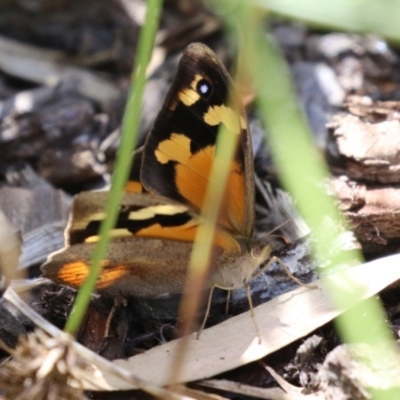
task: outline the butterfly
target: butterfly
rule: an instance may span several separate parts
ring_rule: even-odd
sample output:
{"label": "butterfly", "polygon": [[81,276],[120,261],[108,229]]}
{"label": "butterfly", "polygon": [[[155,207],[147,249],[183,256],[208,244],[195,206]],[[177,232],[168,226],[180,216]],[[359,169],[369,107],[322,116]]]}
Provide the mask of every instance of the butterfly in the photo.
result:
{"label": "butterfly", "polygon": [[[232,87],[232,80],[224,66],[212,50],[203,44],[193,43],[186,48],[181,59],[174,79],[161,109],[143,147],[140,170],[140,183],[131,180],[127,183],[115,227],[112,231],[106,257],[102,262],[102,271],[97,281],[96,290],[101,294],[112,296],[152,297],[165,293],[178,293],[184,291],[190,257],[197,230],[202,223],[201,212],[213,162],[215,158],[218,132],[221,125],[237,138],[237,147],[231,164],[213,241],[213,246],[207,278],[207,287],[219,287],[230,290],[245,285],[255,276],[259,274],[259,267],[270,257],[271,246],[253,240],[255,212],[254,207],[254,171],[251,138],[243,105],[238,105],[237,97]],[[75,197],[67,233],[67,247],[52,254],[42,267],[43,274],[58,284],[79,288],[87,277],[93,249],[98,238],[97,233],[101,222],[104,218],[104,208],[107,192],[83,192]]]}

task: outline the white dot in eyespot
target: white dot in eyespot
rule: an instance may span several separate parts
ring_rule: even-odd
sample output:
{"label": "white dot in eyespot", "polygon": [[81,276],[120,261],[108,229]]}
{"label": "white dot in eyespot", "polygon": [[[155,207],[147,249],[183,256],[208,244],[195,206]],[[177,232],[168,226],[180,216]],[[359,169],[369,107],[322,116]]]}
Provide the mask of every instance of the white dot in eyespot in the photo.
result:
{"label": "white dot in eyespot", "polygon": [[208,84],[207,83],[203,83],[199,85],[199,90],[202,95],[203,93],[203,95],[208,93],[210,89]]}

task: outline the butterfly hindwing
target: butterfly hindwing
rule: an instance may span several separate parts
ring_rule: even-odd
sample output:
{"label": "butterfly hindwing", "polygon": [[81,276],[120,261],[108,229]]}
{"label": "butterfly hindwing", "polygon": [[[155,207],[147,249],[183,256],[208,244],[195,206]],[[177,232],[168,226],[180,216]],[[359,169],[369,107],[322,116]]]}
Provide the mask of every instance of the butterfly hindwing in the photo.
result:
{"label": "butterfly hindwing", "polygon": [[[188,206],[157,195],[146,193],[127,193],[121,201],[120,210],[115,228],[111,232],[111,239],[105,258],[102,262],[102,272],[96,284],[96,290],[108,295],[129,294],[146,297],[168,292],[182,292],[184,287],[186,271],[199,222],[197,215],[190,210]],[[79,288],[87,278],[95,243],[98,239],[98,229],[105,216],[105,208],[108,192],[83,192],[75,197],[67,234],[69,245],[64,249],[51,255],[42,267],[43,274],[57,283]],[[242,254],[240,246],[232,236],[222,229],[216,229],[213,252],[211,256],[212,264],[219,266],[222,254],[227,253],[233,256]]]}
{"label": "butterfly hindwing", "polygon": [[[111,241],[127,238],[142,237],[162,239],[170,241],[193,242],[196,236],[197,228],[201,222],[197,214],[184,204],[172,201],[162,196],[149,193],[126,193],[121,200],[118,216],[115,227],[111,232]],[[68,242],[70,246],[82,243],[92,243],[98,240],[98,231],[101,223],[105,217],[105,209],[108,192],[83,192],[75,197],[69,225],[67,229]],[[224,250],[235,255],[241,251],[236,240],[228,233],[221,229],[217,229],[215,233],[214,244]]]}
{"label": "butterfly hindwing", "polygon": [[[188,242],[170,241],[167,246],[164,241],[160,239],[138,237],[133,240],[129,238],[122,238],[114,241],[108,246],[106,255],[102,262],[102,271],[96,282],[96,291],[109,296],[132,295],[140,297],[152,297],[162,293],[183,291],[185,280],[187,265],[189,261],[192,247],[192,243]],[[91,259],[95,243],[79,243],[50,255],[47,261],[41,268],[44,275],[56,283],[79,289],[87,277],[90,269]]]}

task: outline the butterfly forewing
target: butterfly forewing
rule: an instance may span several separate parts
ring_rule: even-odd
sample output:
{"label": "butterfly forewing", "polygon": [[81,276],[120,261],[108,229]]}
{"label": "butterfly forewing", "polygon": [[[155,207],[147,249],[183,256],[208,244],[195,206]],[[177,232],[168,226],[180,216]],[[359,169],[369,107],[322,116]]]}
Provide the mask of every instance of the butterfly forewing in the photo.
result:
{"label": "butterfly forewing", "polygon": [[200,211],[202,206],[215,153],[215,147],[219,128],[223,123],[237,141],[237,149],[227,181],[227,186],[218,222],[220,226],[237,235],[251,237],[254,223],[254,176],[251,146],[245,113],[242,106],[237,106],[237,99],[233,99],[230,90],[232,82],[225,68],[212,51],[203,45],[196,43],[187,47],[179,64],[177,73],[163,106],[145,143],[141,171],[141,181],[148,190],[187,204]]}

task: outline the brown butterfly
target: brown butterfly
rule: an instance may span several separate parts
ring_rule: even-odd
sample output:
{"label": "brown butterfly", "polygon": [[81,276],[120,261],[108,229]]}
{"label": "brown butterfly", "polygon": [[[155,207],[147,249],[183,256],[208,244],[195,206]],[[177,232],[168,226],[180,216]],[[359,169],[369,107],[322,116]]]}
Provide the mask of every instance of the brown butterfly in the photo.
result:
{"label": "brown butterfly", "polygon": [[[193,43],[186,48],[180,61],[176,75],[143,149],[140,176],[145,192],[139,192],[138,182],[128,182],[118,218],[96,286],[97,292],[108,295],[156,296],[163,293],[183,292],[185,285],[189,261],[197,229],[202,222],[200,215],[212,164],[215,156],[218,131],[222,123],[237,139],[237,147],[231,166],[216,229],[207,280],[207,287],[220,287],[228,290],[248,285],[249,280],[260,273],[258,268],[270,256],[271,245],[261,245],[253,240],[254,220],[254,172],[251,140],[243,105],[233,109],[231,104],[237,104],[231,78],[223,65],[212,51],[203,44]],[[67,233],[67,248],[52,254],[42,268],[44,275],[57,283],[79,288],[87,277],[94,244],[98,239],[97,232],[104,215],[106,192],[86,192],[76,196]],[[272,258],[265,268],[277,259]]]}

